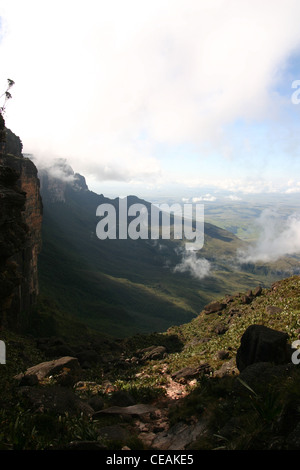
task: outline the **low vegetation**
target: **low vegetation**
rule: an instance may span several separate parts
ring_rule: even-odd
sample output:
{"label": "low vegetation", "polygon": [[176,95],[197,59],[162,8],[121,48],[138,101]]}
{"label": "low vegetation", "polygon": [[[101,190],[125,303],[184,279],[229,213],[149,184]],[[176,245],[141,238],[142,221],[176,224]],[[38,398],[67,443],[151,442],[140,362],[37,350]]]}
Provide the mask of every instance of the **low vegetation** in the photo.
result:
{"label": "low vegetation", "polygon": [[[50,348],[50,343],[57,344],[57,351],[63,346],[79,357],[85,351],[92,348],[98,355],[83,366],[80,380],[67,385],[86,404],[92,397],[102,401],[102,410],[114,406],[126,406],[136,403],[152,404],[160,408],[170,429],[178,423],[192,424],[202,420],[208,423],[205,432],[187,446],[192,449],[274,449],[287,448],[288,437],[298,422],[298,415],[300,408],[299,371],[296,365],[285,375],[275,374],[271,381],[248,379],[236,370],[235,356],[243,334],[251,324],[261,324],[289,334],[289,343],[299,338],[300,329],[300,276],[294,276],[272,284],[271,289],[263,289],[257,296],[250,292],[236,294],[219,299],[221,310],[210,312],[205,309],[192,321],[180,326],[174,326],[164,333],[140,334],[124,339],[108,338],[88,330],[82,330],[80,323],[69,323],[69,335],[61,314],[55,314],[54,305],[46,311],[45,298],[39,305],[41,315],[36,314],[33,320],[36,335],[32,335],[1,331],[1,339],[5,341],[7,349],[7,364],[1,366],[1,424],[0,443],[1,449],[47,449],[66,448],[73,442],[95,442],[107,449],[128,447],[134,449],[152,448],[141,437],[136,417],[104,414],[95,419],[86,414],[58,413],[47,410],[33,411],[28,402],[20,392],[23,387],[18,385],[15,376],[31,366],[50,359],[56,349]],[[195,368],[201,364],[208,364],[210,368],[206,372],[183,381],[174,379],[174,374],[183,367]],[[61,375],[48,378],[36,385],[39,389],[56,387],[61,379]],[[101,429],[130,430],[130,435],[108,439]],[[54,327],[52,337],[44,338],[51,316]],[[158,417],[153,416],[144,426],[153,427]],[[218,374],[224,365],[228,366],[228,374]],[[171,396],[169,392],[175,384],[177,396]],[[295,445],[291,437],[291,446]]]}

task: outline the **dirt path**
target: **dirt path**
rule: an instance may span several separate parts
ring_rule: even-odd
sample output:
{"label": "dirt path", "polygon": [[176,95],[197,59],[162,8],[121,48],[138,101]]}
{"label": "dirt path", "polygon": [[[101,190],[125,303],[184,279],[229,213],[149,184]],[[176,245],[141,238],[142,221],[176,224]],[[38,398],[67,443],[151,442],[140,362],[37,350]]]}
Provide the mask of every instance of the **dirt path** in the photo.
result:
{"label": "dirt path", "polygon": [[188,395],[188,384],[181,384],[175,381],[168,375],[166,384],[162,387],[165,389],[166,393],[165,397],[155,402],[156,411],[149,416],[141,417],[135,421],[135,426],[138,432],[138,437],[147,447],[159,449],[171,449],[180,446],[184,449],[185,445],[189,443],[195,430],[195,426],[199,424],[196,422],[190,425],[183,423],[179,423],[170,428],[169,415],[170,408],[182,399]]}

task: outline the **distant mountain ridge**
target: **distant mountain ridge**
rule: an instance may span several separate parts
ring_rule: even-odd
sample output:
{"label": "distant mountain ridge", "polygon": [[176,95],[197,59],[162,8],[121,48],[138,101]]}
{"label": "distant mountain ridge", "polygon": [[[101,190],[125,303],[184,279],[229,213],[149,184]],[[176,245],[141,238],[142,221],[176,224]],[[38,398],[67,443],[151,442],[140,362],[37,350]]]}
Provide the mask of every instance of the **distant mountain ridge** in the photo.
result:
{"label": "distant mountain ridge", "polygon": [[[44,208],[43,223],[43,246],[39,261],[39,274],[42,293],[53,298],[62,309],[94,328],[116,336],[155,331],[163,331],[172,325],[184,324],[194,318],[205,304],[215,297],[240,289],[244,290],[265,282],[267,278],[233,269],[228,261],[244,243],[231,233],[205,222],[205,244],[198,254],[198,259],[204,257],[214,262],[214,273],[199,280],[185,271],[174,272],[174,268],[180,264],[184,255],[182,240],[99,240],[96,235],[96,227],[98,220],[96,210],[100,204],[107,203],[114,205],[118,211],[119,198],[110,199],[89,190],[84,177],[74,172],[65,160],[59,160],[55,167],[38,169]],[[134,203],[144,204],[149,209],[151,204],[134,196],[128,196],[128,206]]]}

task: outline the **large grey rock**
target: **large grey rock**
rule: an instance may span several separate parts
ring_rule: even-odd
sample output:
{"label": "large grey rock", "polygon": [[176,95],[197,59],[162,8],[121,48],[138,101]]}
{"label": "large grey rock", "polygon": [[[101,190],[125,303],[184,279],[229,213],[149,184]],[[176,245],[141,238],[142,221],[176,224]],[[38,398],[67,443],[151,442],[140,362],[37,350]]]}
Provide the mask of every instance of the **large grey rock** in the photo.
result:
{"label": "large grey rock", "polygon": [[136,416],[141,416],[145,414],[152,413],[156,411],[155,407],[151,405],[141,404],[135,404],[137,405],[127,406],[128,407],[115,406],[104,409],[93,414],[93,419],[96,419],[100,417],[104,414],[115,414],[119,415]]}
{"label": "large grey rock", "polygon": [[163,358],[166,353],[166,348],[163,346],[153,346],[143,350],[144,353],[142,357],[142,360],[146,361],[147,360],[153,360]]}
{"label": "large grey rock", "polygon": [[239,370],[240,371],[244,370],[249,365],[260,362],[270,362],[276,364],[283,364],[291,360],[288,356],[288,347],[287,343],[288,337],[286,333],[274,330],[263,325],[252,325],[247,328],[241,339],[241,343],[236,356],[236,363]]}
{"label": "large grey rock", "polygon": [[211,367],[209,363],[203,362],[196,367],[187,367],[183,368],[176,372],[171,375],[172,379],[181,383],[185,383],[190,380],[199,377],[204,374],[208,374],[212,371]]}
{"label": "large grey rock", "polygon": [[[81,370],[78,360],[74,357],[67,356],[54,360],[41,363],[29,368],[25,372],[14,377],[20,381],[20,385],[27,385],[30,380],[34,382],[39,381],[49,376],[58,374],[63,371],[78,375]],[[36,379],[32,378],[36,377]]]}
{"label": "large grey rock", "polygon": [[163,346],[159,346],[153,345],[152,346],[145,348],[137,350],[136,353],[139,359],[143,361],[151,360],[155,360],[163,358],[167,353],[167,348]]}
{"label": "large grey rock", "polygon": [[226,308],[226,305],[227,304],[216,301],[215,302],[211,302],[211,303],[206,305],[204,308],[204,310],[205,314],[209,314],[219,312]]}
{"label": "large grey rock", "polygon": [[270,305],[268,305],[265,310],[267,314],[274,315],[281,313],[283,310],[282,308]]}
{"label": "large grey rock", "polygon": [[155,438],[152,443],[152,448],[159,450],[184,450],[193,442],[202,435],[206,431],[207,427],[207,423],[203,420],[198,422],[194,424],[188,424],[181,422],[177,423],[168,430],[157,434]]}

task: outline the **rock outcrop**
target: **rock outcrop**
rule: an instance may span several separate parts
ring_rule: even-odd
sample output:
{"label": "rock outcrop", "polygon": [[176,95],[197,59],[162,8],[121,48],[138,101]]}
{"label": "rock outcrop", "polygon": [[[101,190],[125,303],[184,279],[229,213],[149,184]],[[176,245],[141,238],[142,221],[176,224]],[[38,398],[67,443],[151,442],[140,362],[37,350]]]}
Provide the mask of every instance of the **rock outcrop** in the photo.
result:
{"label": "rock outcrop", "polygon": [[290,359],[290,353],[288,356],[288,343],[287,345],[288,336],[286,333],[274,330],[263,325],[250,325],[241,338],[241,343],[236,355],[236,363],[239,371],[243,371],[248,366],[255,363],[264,362],[268,362],[276,364],[282,364],[287,363]]}
{"label": "rock outcrop", "polygon": [[53,203],[56,202],[65,202],[66,192],[70,187],[76,191],[89,191],[84,176],[74,172],[70,165],[67,163],[66,159],[60,158],[56,158],[49,167],[39,167],[38,174],[41,185],[41,192],[44,201]]}
{"label": "rock outcrop", "polygon": [[[37,169],[31,160],[22,156],[22,141],[9,130],[4,128],[2,132],[6,137],[6,141],[1,145],[2,151],[0,155],[0,327],[6,327],[17,329],[20,325],[21,313],[29,314],[34,305],[39,291],[38,286],[38,274],[37,270],[38,256],[41,246],[42,203],[39,188],[39,180],[37,176]],[[4,125],[3,118],[0,123],[0,127]]]}

